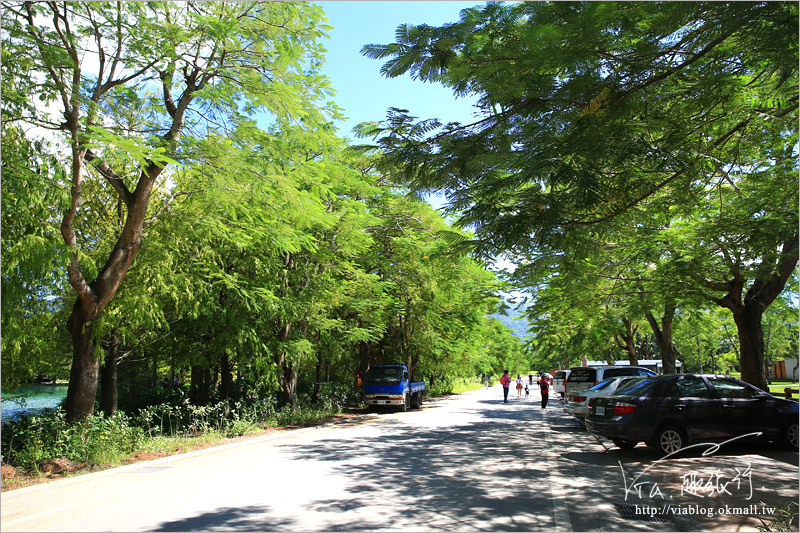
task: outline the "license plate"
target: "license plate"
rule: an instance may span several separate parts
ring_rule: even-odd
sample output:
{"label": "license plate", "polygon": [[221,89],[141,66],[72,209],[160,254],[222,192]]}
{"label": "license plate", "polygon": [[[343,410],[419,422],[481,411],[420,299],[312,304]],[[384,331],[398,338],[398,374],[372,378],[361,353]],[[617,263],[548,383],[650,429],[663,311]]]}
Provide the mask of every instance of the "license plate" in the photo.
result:
{"label": "license plate", "polygon": [[598,416],[604,416],[605,414],[605,407],[601,406],[596,406],[595,410],[595,414]]}
{"label": "license plate", "polygon": [[376,400],[377,404],[382,405],[384,405],[388,402],[385,400]]}

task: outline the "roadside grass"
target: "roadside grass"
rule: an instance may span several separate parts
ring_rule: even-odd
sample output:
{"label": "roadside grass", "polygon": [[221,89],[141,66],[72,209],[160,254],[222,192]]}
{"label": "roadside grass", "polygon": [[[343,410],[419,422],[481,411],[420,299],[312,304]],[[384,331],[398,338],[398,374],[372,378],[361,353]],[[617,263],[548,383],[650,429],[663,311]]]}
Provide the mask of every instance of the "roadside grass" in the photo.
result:
{"label": "roadside grass", "polygon": [[477,390],[485,386],[479,381],[475,378],[470,379],[464,378],[456,379],[452,384],[452,393],[455,394]]}
{"label": "roadside grass", "polygon": [[[771,384],[769,384],[769,392],[778,396],[784,397],[786,388],[791,388],[798,389],[799,387],[799,383],[787,380],[786,381],[780,380],[773,380]],[[793,397],[797,398],[797,393],[793,393]]]}
{"label": "roadside grass", "polygon": [[[91,423],[83,426],[67,426],[63,424],[63,414],[57,412],[51,417],[33,417],[17,430],[11,442],[3,442],[3,474],[0,489],[6,491],[66,477],[73,476],[229,443],[273,432],[319,424],[328,421],[360,415],[359,408],[298,406],[293,410],[287,406],[260,420],[232,416],[221,429],[206,427],[199,431],[191,430],[168,434],[149,433],[142,428],[130,425],[131,420],[123,415],[112,417],[113,425],[100,415],[92,416]],[[13,440],[18,441],[12,449]]]}
{"label": "roadside grass", "polygon": [[[768,392],[781,397],[785,397],[785,393],[784,389],[789,388],[793,388],[797,389],[799,386],[798,382],[786,379],[771,379],[768,385]],[[726,374],[741,380],[741,372],[731,372]],[[797,393],[792,396],[796,399]]]}

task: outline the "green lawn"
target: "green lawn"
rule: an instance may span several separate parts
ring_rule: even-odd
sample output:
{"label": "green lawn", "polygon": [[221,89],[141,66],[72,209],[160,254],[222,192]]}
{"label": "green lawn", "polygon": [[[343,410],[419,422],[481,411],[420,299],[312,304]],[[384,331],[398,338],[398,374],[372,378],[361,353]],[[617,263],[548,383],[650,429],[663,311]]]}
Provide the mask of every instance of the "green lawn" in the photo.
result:
{"label": "green lawn", "polygon": [[[798,383],[789,381],[773,381],[769,386],[769,392],[777,395],[783,397],[785,388],[791,388],[798,389]],[[796,392],[793,397],[797,398]]]}

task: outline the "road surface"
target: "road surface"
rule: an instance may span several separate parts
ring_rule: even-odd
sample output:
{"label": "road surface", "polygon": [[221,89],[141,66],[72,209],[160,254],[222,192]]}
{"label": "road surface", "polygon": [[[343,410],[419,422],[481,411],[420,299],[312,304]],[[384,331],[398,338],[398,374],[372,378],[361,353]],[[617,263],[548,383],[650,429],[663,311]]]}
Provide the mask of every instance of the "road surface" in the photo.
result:
{"label": "road surface", "polygon": [[[654,531],[731,529],[731,524],[759,524],[745,512],[695,515],[646,516],[647,510],[662,510],[666,501],[686,509],[692,504],[746,503],[797,498],[797,454],[765,446],[737,447],[710,457],[692,457],[661,462],[643,446],[624,452],[587,434],[552,398],[547,410],[540,409],[538,389],[528,398],[517,399],[513,390],[508,404],[503,404],[501,388],[495,387],[426,403],[421,411],[378,414],[321,428],[309,428],[91,474],[3,493],[0,505],[1,531],[335,531],[339,530],[488,531]],[[749,465],[751,497],[746,499],[747,484],[727,485],[724,494],[680,494],[688,471],[702,476],[707,470],[719,469],[730,483],[737,467],[743,472]]]}

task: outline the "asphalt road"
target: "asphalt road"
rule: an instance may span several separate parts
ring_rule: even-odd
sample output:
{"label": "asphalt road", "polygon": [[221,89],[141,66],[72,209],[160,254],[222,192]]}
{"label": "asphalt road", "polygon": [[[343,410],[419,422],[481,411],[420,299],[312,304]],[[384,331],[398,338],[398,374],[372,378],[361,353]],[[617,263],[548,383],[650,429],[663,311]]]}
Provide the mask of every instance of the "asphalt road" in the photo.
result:
{"label": "asphalt road", "polygon": [[[547,410],[540,409],[538,390],[519,400],[512,389],[509,404],[503,404],[501,388],[495,387],[427,403],[421,411],[378,414],[331,426],[303,429],[3,493],[0,503],[1,531],[305,531],[372,530],[435,531],[608,531],[753,530],[759,523],[751,504],[797,501],[798,455],[767,445],[733,445],[705,458],[698,453],[662,462],[643,446],[624,452],[587,434],[552,398]],[[706,474],[712,479],[716,471],[716,485],[705,483]]]}

